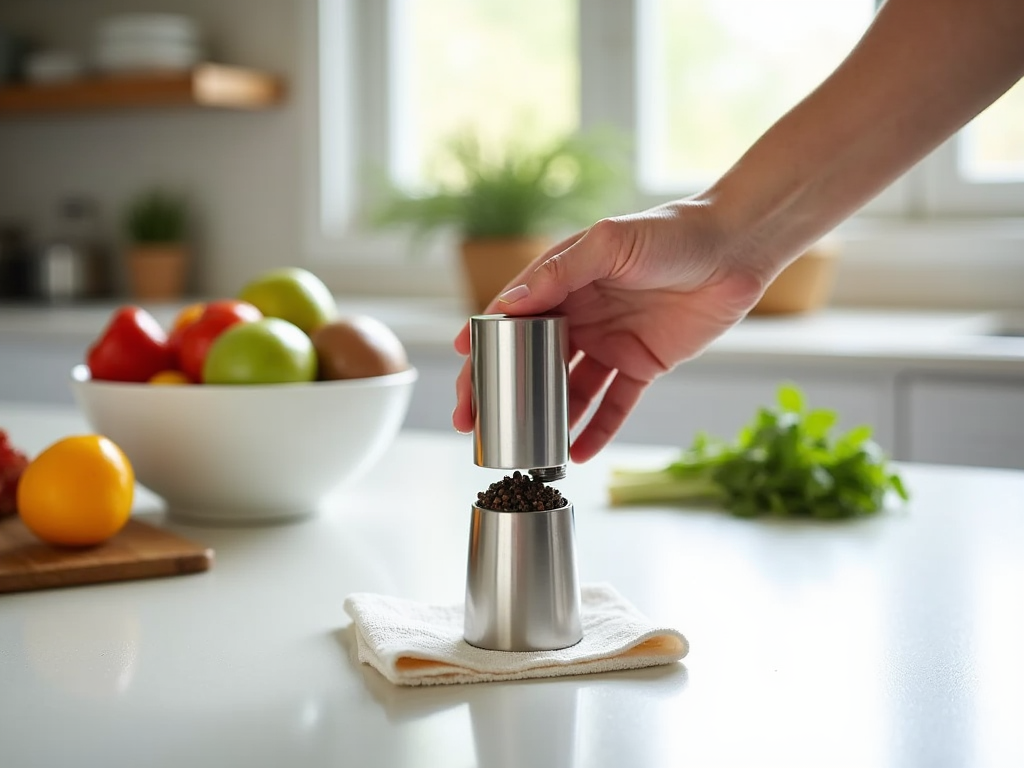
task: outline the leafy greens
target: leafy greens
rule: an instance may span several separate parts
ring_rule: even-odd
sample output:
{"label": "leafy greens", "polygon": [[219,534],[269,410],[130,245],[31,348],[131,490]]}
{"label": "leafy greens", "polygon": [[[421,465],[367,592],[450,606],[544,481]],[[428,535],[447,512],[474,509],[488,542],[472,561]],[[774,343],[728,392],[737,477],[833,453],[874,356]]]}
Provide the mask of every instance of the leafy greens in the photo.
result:
{"label": "leafy greens", "polygon": [[871,427],[861,425],[833,440],[830,435],[838,416],[833,410],[807,409],[803,393],[793,384],[782,384],[777,391],[777,407],[759,409],[755,417],[731,443],[699,433],[678,459],[659,470],[613,469],[609,486],[610,503],[616,505],[662,502],[685,503],[712,502],[738,516],[751,517],[767,514],[778,516],[829,519],[848,518],[876,513],[883,508],[890,491],[905,501],[910,497],[899,475],[890,468],[886,457],[871,437]]}

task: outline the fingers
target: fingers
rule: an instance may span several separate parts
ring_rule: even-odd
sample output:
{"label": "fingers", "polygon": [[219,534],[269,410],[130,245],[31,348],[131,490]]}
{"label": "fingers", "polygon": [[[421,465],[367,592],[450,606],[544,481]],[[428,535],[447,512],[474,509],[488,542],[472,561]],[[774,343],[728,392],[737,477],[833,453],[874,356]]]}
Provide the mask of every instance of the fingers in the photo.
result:
{"label": "fingers", "polygon": [[608,444],[624,423],[627,417],[639,400],[646,384],[637,380],[624,376],[620,373],[613,379],[592,418],[570,447],[570,457],[574,462],[581,463],[590,460]]}
{"label": "fingers", "polygon": [[[570,448],[570,457],[575,462],[582,463],[592,458],[610,442],[639,400],[647,384],[617,372],[583,354],[574,355],[569,375],[568,386],[569,425],[570,430],[576,427],[598,402],[593,414]],[[462,433],[471,433],[475,428],[473,408],[470,363],[466,360],[456,379],[457,402],[452,417],[453,428]]]}
{"label": "fingers", "polygon": [[[509,291],[525,284],[537,267],[552,256],[560,253],[580,239],[586,231],[580,231],[566,238],[550,248],[543,253],[513,279],[509,281],[496,298],[483,310],[482,314],[504,313],[507,305],[512,303],[506,295]],[[462,355],[470,354],[469,322],[466,322],[455,337],[454,344],[455,350]]]}
{"label": "fingers", "polygon": [[475,416],[473,412],[471,385],[471,373],[468,359],[463,365],[456,379],[456,405],[452,415],[452,422],[455,430],[465,434],[473,431]]}
{"label": "fingers", "polygon": [[[510,302],[501,299],[508,291],[524,284],[541,263],[569,247],[580,239],[584,233],[579,232],[558,243],[543,254],[505,286],[505,290],[487,306],[482,314],[497,313],[505,313]],[[453,427],[463,433],[472,432],[474,424],[474,417],[471,400],[471,386],[468,362],[463,365],[456,382],[456,404],[452,417]],[[454,348],[459,355],[468,356],[471,351],[469,322],[462,326],[454,340]]]}
{"label": "fingers", "polygon": [[[569,419],[570,429],[580,422],[596,401],[601,400],[589,422],[577,437],[570,448],[570,458],[579,464],[591,459],[607,445],[618,431],[640,398],[646,384],[614,372],[584,356],[578,359],[570,375],[569,390]],[[472,403],[470,366],[467,360],[456,378],[457,403],[452,418],[454,428],[461,433],[471,433],[475,427]]]}
{"label": "fingers", "polygon": [[470,351],[470,329],[468,321],[461,329],[454,340],[454,346],[457,353],[464,356],[468,355]]}
{"label": "fingers", "polygon": [[601,236],[594,231],[605,232],[604,222],[600,222],[593,227],[564,240],[546,253],[518,282],[514,281],[507,290],[498,296],[489,307],[489,311],[520,315],[541,313],[555,308],[572,292],[610,274],[609,266],[615,260],[609,255],[607,243],[598,244]]}
{"label": "fingers", "polygon": [[[496,313],[522,315],[542,313],[555,308],[572,292],[593,282],[610,276],[621,250],[618,246],[619,230],[612,222],[605,220],[590,228],[566,238],[543,254],[506,286],[505,290],[485,308],[484,314]],[[611,378],[611,372],[584,357],[582,367],[576,375],[576,392],[570,396],[570,424],[579,422]],[[468,362],[463,365],[456,382],[456,405],[452,415],[453,427],[460,432],[471,432],[473,428],[470,373]],[[470,333],[468,323],[461,328],[454,341],[455,350],[462,355],[470,355]],[[577,452],[584,451],[589,441],[597,445],[594,454],[604,443],[600,441],[601,419],[596,426],[588,425],[580,437],[589,435]],[[611,436],[625,418],[624,412],[616,424],[612,415],[603,416],[603,420],[611,430],[604,442]]]}
{"label": "fingers", "polygon": [[568,420],[570,430],[574,429],[583,419],[591,408],[594,402],[598,401],[616,372],[597,362],[592,358],[581,354],[576,356],[570,367],[568,382]]}

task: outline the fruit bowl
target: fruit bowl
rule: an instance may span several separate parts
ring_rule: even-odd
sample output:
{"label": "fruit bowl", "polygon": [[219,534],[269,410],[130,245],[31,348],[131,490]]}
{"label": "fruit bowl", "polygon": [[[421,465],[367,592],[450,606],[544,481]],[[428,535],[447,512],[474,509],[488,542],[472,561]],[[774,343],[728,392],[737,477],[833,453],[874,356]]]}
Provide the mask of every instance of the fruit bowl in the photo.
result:
{"label": "fruit bowl", "polygon": [[164,499],[171,517],[215,523],[275,522],[306,517],[320,512],[331,495],[366,472],[385,452],[403,424],[418,374],[415,368],[392,374],[365,378],[292,384],[163,386],[92,380],[88,366],[78,365],[71,372],[71,387],[76,403],[93,429],[114,441],[128,456],[139,482]]}

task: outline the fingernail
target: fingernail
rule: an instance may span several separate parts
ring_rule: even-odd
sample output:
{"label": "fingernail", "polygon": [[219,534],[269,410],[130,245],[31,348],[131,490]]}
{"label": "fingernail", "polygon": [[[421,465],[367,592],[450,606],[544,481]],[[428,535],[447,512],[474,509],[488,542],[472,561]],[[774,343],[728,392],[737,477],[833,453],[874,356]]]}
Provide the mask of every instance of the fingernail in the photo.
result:
{"label": "fingernail", "polygon": [[474,430],[471,429],[467,431],[459,427],[454,424],[454,417],[452,426],[453,430],[459,434],[468,434]]}
{"label": "fingernail", "polygon": [[498,297],[499,301],[506,304],[514,303],[525,298],[530,295],[530,289],[528,285],[524,284],[520,284],[510,289]]}

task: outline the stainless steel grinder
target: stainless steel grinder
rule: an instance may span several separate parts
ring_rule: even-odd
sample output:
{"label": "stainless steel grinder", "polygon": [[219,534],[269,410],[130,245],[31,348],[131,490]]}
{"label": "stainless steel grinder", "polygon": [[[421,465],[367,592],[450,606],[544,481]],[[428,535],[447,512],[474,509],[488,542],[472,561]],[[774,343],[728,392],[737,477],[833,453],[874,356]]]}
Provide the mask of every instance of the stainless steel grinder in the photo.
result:
{"label": "stainless steel grinder", "polygon": [[[552,510],[513,512],[485,509],[473,503],[467,569],[464,636],[467,642],[481,648],[508,651],[554,650],[576,644],[582,637],[573,509],[571,504]],[[472,392],[475,411],[474,464],[495,469],[524,471],[544,483],[564,478],[569,461],[568,398],[567,394],[568,350],[566,319],[557,315],[513,317],[498,315],[476,315],[470,320]]]}

